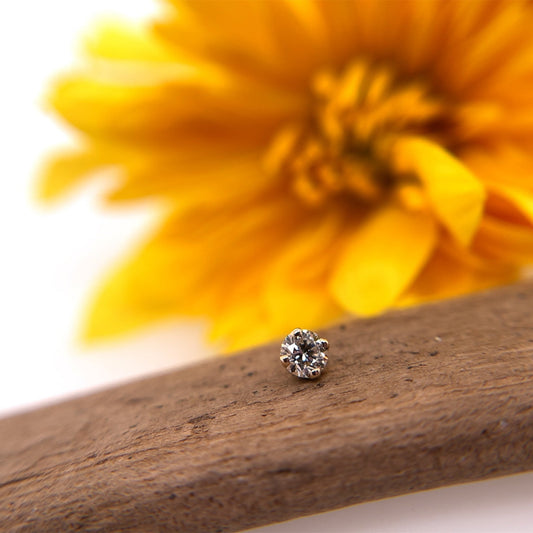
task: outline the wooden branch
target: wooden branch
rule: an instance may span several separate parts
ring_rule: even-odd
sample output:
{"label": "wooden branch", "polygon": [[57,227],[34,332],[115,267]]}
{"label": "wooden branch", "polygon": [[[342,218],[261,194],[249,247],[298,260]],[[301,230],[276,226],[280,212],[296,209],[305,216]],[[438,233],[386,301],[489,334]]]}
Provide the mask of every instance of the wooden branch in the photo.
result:
{"label": "wooden branch", "polygon": [[63,531],[77,528],[94,531],[169,531],[194,532],[235,531],[387,496],[533,469],[533,284],[524,283],[514,287],[394,313],[379,318],[342,325],[323,333],[331,341],[329,371],[317,382],[300,381],[287,373],[278,362],[279,344],[261,347],[227,359],[216,359],[197,366],[123,386],[0,421],[0,530]]}

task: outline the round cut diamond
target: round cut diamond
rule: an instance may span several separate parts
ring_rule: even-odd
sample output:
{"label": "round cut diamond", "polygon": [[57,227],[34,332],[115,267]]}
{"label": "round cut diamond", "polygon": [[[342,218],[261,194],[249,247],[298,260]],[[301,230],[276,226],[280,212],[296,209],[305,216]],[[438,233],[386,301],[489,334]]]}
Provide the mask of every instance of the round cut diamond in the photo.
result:
{"label": "round cut diamond", "polygon": [[280,357],[281,362],[287,369],[291,373],[297,377],[311,379],[318,377],[327,364],[328,359],[324,352],[328,349],[328,344],[326,340],[320,338],[315,332],[305,329],[297,328],[286,336],[281,346]]}

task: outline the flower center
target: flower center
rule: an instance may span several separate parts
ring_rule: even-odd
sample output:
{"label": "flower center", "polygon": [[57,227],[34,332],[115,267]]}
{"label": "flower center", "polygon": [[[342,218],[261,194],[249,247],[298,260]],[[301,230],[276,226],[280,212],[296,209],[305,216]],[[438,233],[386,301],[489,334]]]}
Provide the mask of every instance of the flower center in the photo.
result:
{"label": "flower center", "polygon": [[312,82],[311,112],[306,120],[299,124],[286,127],[275,136],[266,159],[267,169],[277,175],[282,174],[295,194],[305,203],[311,206],[319,206],[333,196],[344,197],[349,193],[351,198],[365,204],[377,203],[393,192],[401,194],[419,189],[415,176],[398,175],[389,163],[390,148],[396,137],[407,134],[422,135],[430,133],[434,138],[445,120],[444,102],[433,97],[426,86],[418,81],[403,81],[395,75],[392,69],[385,66],[372,66],[363,60],[352,64],[339,74],[328,71],[319,72]]}

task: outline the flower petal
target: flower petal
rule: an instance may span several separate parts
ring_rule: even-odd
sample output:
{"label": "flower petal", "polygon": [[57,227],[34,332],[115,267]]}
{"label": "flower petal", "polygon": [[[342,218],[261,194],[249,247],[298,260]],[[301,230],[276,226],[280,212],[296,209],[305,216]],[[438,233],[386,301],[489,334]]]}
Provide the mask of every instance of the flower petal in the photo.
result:
{"label": "flower petal", "polygon": [[[327,282],[334,264],[332,260],[338,253],[338,244],[345,225],[345,218],[341,212],[334,210],[322,213],[321,217],[302,216],[303,223],[300,229],[293,231],[293,235],[280,248],[267,277],[265,292],[265,299],[270,323],[279,331],[288,331],[296,324],[304,324],[310,328],[317,328],[329,323],[342,314],[342,310],[327,288]],[[317,243],[321,244],[317,251]]]}
{"label": "flower petal", "polygon": [[94,148],[93,149],[65,152],[52,157],[46,162],[40,174],[37,192],[38,197],[44,200],[53,200],[68,192],[82,181],[88,178],[103,167],[114,164],[111,155]]}
{"label": "flower petal", "polygon": [[529,225],[518,224],[512,221],[508,221],[492,216],[485,216],[475,237],[472,248],[475,253],[480,255],[490,262],[498,262],[502,264],[510,266],[515,265],[525,265],[533,263],[533,233]]}
{"label": "flower petal", "polygon": [[[461,154],[461,158],[472,172],[483,180],[488,185],[489,189],[494,186],[508,186],[526,190],[533,191],[533,186],[531,178],[533,174],[533,160],[531,156],[532,148],[518,143],[500,142],[487,149],[476,147],[465,151]],[[506,115],[502,121],[508,122],[510,116]],[[507,126],[500,121],[500,128]]]}
{"label": "flower petal", "polygon": [[442,223],[460,244],[467,246],[471,241],[480,222],[486,195],[483,184],[472,174],[470,170],[448,152],[433,142],[419,137],[402,137],[395,142],[393,149],[393,159],[396,170],[402,173],[413,173],[418,177],[424,186],[434,211]]}
{"label": "flower petal", "polygon": [[406,211],[394,204],[388,204],[380,209],[357,230],[349,240],[330,281],[330,286],[337,301],[346,309],[358,315],[372,315],[380,312],[391,306],[410,285],[427,262],[435,246],[438,232],[433,218],[429,213]]}
{"label": "flower petal", "polygon": [[305,103],[284,91],[275,91],[244,80],[216,80],[209,75],[192,77],[178,76],[166,83],[157,83],[145,72],[142,79],[129,84],[124,79],[103,81],[84,74],[72,74],[57,82],[50,98],[51,104],[60,115],[74,127],[96,138],[127,143],[142,143],[144,149],[151,146],[174,145],[189,137],[210,139],[215,143],[229,135],[245,144],[247,139],[266,141],[280,124],[300,113]]}
{"label": "flower petal", "polygon": [[[227,328],[246,329],[247,323],[241,319],[244,307],[256,307],[259,314],[263,311],[258,296],[265,283],[264,279],[280,242],[284,242],[300,218],[300,213],[291,209],[293,202],[278,195],[252,203],[245,197],[227,204],[204,204],[185,211],[179,209],[172,213],[161,227],[104,282],[90,308],[85,335],[90,340],[121,334],[166,317],[205,315],[206,309],[216,323],[224,323]],[[236,212],[246,212],[246,218],[236,216]],[[266,324],[262,315],[258,323]]]}
{"label": "flower petal", "polygon": [[165,42],[157,39],[143,26],[138,26],[114,19],[108,19],[97,24],[87,36],[85,42],[85,49],[89,55],[95,58],[123,61],[130,61],[152,63],[160,63],[177,62],[180,58],[175,49],[167,46]]}
{"label": "flower petal", "polygon": [[[128,201],[154,197],[164,197],[171,200],[182,208],[190,208],[205,205],[208,200],[211,205],[220,204],[229,204],[247,198],[251,199],[256,198],[279,185],[279,180],[274,179],[262,171],[262,153],[215,150],[208,151],[204,148],[192,150],[186,154],[170,154],[166,157],[158,157],[148,158],[131,168],[107,198],[113,201]],[[213,195],[215,189],[218,193]]]}
{"label": "flower petal", "polygon": [[491,194],[492,193],[502,197],[512,204],[529,222],[531,224],[533,224],[533,192],[522,188],[499,184],[492,184],[489,186]]}
{"label": "flower petal", "polygon": [[[126,262],[114,270],[104,281],[95,295],[87,314],[82,333],[84,340],[91,342],[124,334],[179,313],[179,306],[174,299],[176,292],[180,292],[176,285],[180,282],[181,276],[169,277],[172,271],[170,267],[175,260],[176,250],[172,251],[171,246],[160,242],[154,242],[140,250]],[[157,281],[163,273],[167,282],[164,288],[159,286]]]}
{"label": "flower petal", "polygon": [[171,0],[177,9],[177,14],[155,25],[156,33],[190,56],[209,60],[233,72],[245,72],[270,84],[298,87],[306,87],[313,72],[319,67],[328,63],[324,21],[313,0],[242,1],[237,4],[208,0]]}
{"label": "flower petal", "polygon": [[464,250],[455,250],[455,254],[445,246],[440,246],[412,285],[401,298],[399,302],[400,307],[418,304],[422,302],[454,297],[476,291],[487,289],[491,287],[511,282],[519,277],[519,269],[509,268],[500,264],[494,264],[483,262],[478,258],[464,257]]}

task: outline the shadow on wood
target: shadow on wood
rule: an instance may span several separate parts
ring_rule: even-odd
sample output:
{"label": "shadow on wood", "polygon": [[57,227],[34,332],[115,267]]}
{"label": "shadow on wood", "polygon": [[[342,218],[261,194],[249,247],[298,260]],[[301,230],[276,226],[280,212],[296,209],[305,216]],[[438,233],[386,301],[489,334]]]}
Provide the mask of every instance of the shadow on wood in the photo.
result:
{"label": "shadow on wood", "polygon": [[279,365],[279,344],[260,347],[226,359],[215,359],[191,368],[148,379],[12,417],[0,421],[0,530],[63,531],[77,528],[110,531],[179,531],[188,532],[235,531],[365,501],[445,485],[533,469],[533,284],[522,284],[464,298],[392,313],[379,318],[353,322],[322,332],[331,342],[329,371],[317,382],[297,380]]}

